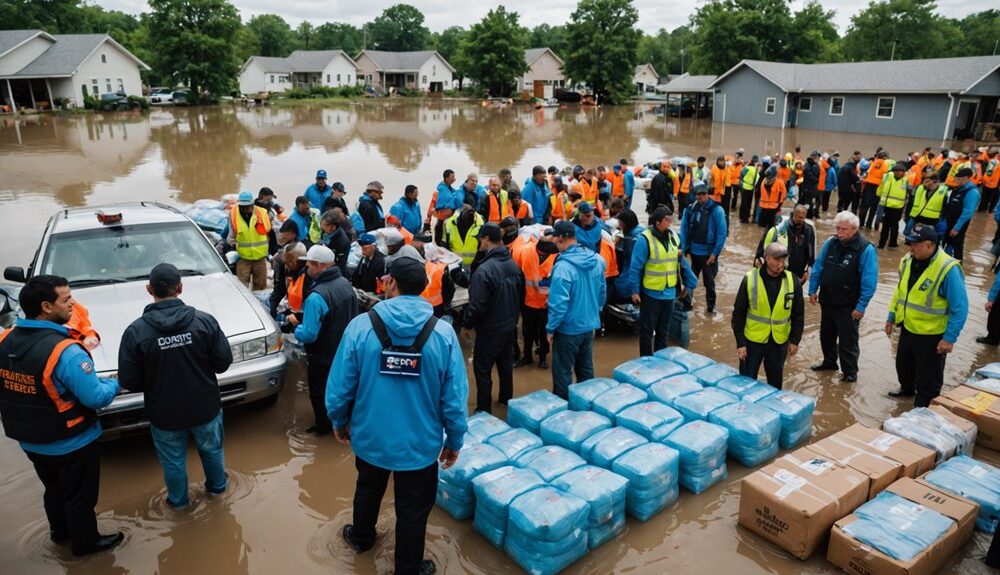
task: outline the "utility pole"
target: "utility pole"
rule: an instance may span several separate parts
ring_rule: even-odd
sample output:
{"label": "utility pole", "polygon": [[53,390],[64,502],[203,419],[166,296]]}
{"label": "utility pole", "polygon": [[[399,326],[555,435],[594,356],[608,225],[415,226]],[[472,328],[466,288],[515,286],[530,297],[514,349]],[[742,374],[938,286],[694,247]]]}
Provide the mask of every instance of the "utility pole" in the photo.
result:
{"label": "utility pole", "polygon": [[683,76],[684,72],[684,63],[685,51],[683,47],[682,47],[680,51],[681,59],[681,73]]}
{"label": "utility pole", "polygon": [[893,61],[894,59],[894,54],[896,45],[896,41],[893,41],[892,50],[891,54],[890,61]]}
{"label": "utility pole", "polygon": [[998,44],[999,46],[1000,44],[1000,40],[997,40],[995,43],[993,54],[994,56],[997,55]]}

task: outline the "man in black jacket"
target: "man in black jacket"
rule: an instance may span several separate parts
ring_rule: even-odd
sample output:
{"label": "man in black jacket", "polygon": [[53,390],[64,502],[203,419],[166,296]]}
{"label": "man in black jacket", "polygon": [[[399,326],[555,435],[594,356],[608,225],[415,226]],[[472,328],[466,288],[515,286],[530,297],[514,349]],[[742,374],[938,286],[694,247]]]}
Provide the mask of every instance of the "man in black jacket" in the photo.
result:
{"label": "man in black jacket", "polygon": [[327,435],[333,430],[325,407],[326,385],[329,372],[342,336],[349,322],[357,315],[358,303],[356,295],[349,281],[341,275],[340,268],[336,266],[334,253],[326,246],[318,245],[310,248],[305,258],[308,274],[314,280],[311,290],[304,303],[303,318],[301,322],[294,316],[289,317],[289,322],[297,325],[294,333],[296,340],[304,344],[307,355],[307,375],[310,399],[316,423],[305,431],[318,436]]}
{"label": "man in black jacket", "polygon": [[350,214],[344,197],[346,193],[345,187],[343,183],[338,181],[332,185],[332,192],[331,196],[325,199],[320,211],[324,213],[335,208],[340,208],[341,212],[346,216]]}
{"label": "man in black jacket", "polygon": [[133,322],[123,334],[119,352],[119,382],[123,388],[144,394],[145,413],[149,419],[152,439],[164,472],[168,505],[178,509],[189,506],[186,460],[188,436],[193,436],[206,474],[206,490],[211,494],[223,493],[227,486],[227,476],[224,469],[223,428],[220,393],[216,374],[227,371],[233,360],[230,344],[214,317],[185,304],[179,298],[183,290],[180,272],[171,263],[160,263],[150,272],[147,290],[155,302],[146,307],[141,318]]}
{"label": "man in black jacket", "polygon": [[798,204],[803,204],[808,206],[807,218],[815,218],[818,214],[819,195],[818,186],[820,174],[820,168],[818,163],[820,155],[819,151],[813,151],[807,159],[803,167],[802,182],[799,188],[799,197]]}
{"label": "man in black jacket", "polygon": [[492,400],[492,386],[491,371],[496,363],[500,384],[498,400],[501,405],[506,405],[513,393],[513,373],[516,330],[521,303],[524,298],[524,275],[512,258],[509,250],[502,242],[501,228],[495,223],[486,223],[479,231],[480,250],[484,255],[472,272],[464,327],[476,330],[473,357],[473,368],[477,390],[477,411],[491,412]]}
{"label": "man in black jacket", "polygon": [[385,275],[385,256],[376,246],[376,236],[366,233],[360,236],[358,240],[362,253],[362,258],[351,277],[352,287],[375,294],[378,290],[378,280]]}
{"label": "man in black jacket", "polygon": [[816,241],[814,227],[806,221],[807,207],[803,205],[796,205],[790,217],[779,224],[765,231],[758,245],[754,265],[759,266],[765,263],[764,253],[766,246],[773,242],[777,242],[787,247],[788,255],[786,268],[804,285],[808,280],[809,272],[815,262]]}
{"label": "man in black jacket", "polygon": [[320,225],[323,235],[321,240],[321,244],[329,248],[335,255],[335,262],[344,277],[348,277],[347,271],[349,255],[351,248],[351,239],[343,228],[343,224],[346,219],[346,217],[332,210],[323,214],[321,218]]}
{"label": "man in black jacket", "polygon": [[369,233],[381,228],[385,227],[385,214],[382,207],[379,202],[382,198],[384,190],[384,185],[377,181],[372,181],[366,188],[365,194],[360,198],[357,209],[358,213],[361,217],[365,227],[364,231]]}
{"label": "man in black jacket", "polygon": [[840,168],[837,179],[838,193],[838,200],[837,209],[838,213],[845,210],[856,212],[860,202],[860,179],[857,166],[861,159],[861,155],[860,151],[855,151],[846,163]]}
{"label": "man in black jacket", "polygon": [[[272,261],[273,271],[273,287],[269,301],[269,311],[271,316],[276,318],[278,306],[284,298],[289,298],[288,304],[289,312],[301,314],[302,301],[292,299],[303,298],[308,292],[308,288],[311,282],[304,270],[304,263],[298,259],[306,255],[307,249],[303,242],[294,242],[281,249]],[[302,283],[289,290],[289,284],[296,284],[302,277]],[[297,295],[289,296],[290,291]]]}
{"label": "man in black jacket", "polygon": [[647,195],[646,212],[651,215],[658,205],[667,206],[672,213],[674,209],[673,197],[675,191],[673,188],[673,179],[670,173],[671,168],[670,163],[666,161],[662,161],[659,166],[659,170],[652,180]]}

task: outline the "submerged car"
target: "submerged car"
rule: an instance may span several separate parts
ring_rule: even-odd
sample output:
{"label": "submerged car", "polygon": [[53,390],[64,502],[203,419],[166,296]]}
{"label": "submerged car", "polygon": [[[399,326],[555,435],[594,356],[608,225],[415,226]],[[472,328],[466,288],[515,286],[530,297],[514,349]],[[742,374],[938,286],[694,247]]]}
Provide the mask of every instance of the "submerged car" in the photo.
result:
{"label": "submerged car", "polygon": [[[218,377],[223,406],[256,401],[273,403],[283,386],[287,360],[282,350],[283,341],[277,325],[247,288],[242,285],[199,227],[175,208],[151,202],[142,202],[69,209],[58,212],[48,222],[39,247],[28,270],[11,266],[4,270],[5,280],[22,283],[33,275],[52,274],[67,277],[75,300],[85,305],[102,344],[91,352],[99,377],[117,377],[119,341],[128,324],[141,316],[145,306],[153,302],[146,290],[150,270],[161,262],[174,264],[183,274],[182,301],[214,316],[230,342],[234,358],[232,366]],[[124,391],[99,413],[106,439],[139,431],[148,426],[141,393]]]}

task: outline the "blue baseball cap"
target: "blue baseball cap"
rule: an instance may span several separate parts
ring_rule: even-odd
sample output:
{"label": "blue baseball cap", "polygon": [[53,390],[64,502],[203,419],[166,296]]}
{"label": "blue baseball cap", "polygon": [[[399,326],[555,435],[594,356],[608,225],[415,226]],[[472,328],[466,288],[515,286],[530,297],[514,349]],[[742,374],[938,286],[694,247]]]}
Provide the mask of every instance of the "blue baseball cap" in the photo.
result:
{"label": "blue baseball cap", "polygon": [[319,178],[326,179],[327,177],[327,173],[325,170],[321,169],[317,171],[316,175],[316,179],[321,179]]}
{"label": "blue baseball cap", "polygon": [[377,239],[373,234],[367,233],[363,233],[358,239],[358,244],[362,246],[368,245],[372,245],[376,243]]}
{"label": "blue baseball cap", "polygon": [[593,206],[587,202],[581,202],[578,206],[578,211],[581,213],[588,214],[593,212],[594,210]]}
{"label": "blue baseball cap", "polygon": [[237,204],[241,206],[252,206],[254,201],[252,193],[248,191],[241,191],[238,196]]}

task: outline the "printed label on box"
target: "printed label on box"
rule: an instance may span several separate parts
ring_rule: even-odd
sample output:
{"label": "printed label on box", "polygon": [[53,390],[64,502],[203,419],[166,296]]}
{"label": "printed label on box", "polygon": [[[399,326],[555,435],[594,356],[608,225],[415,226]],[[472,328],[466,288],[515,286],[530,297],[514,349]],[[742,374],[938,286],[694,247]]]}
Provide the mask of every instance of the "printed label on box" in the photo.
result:
{"label": "printed label on box", "polygon": [[894,444],[900,440],[900,437],[889,434],[882,434],[881,436],[871,441],[868,445],[880,451],[885,452]]}

